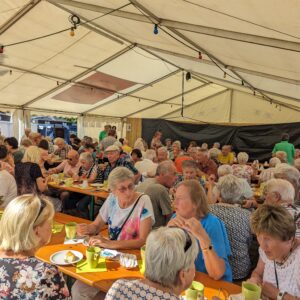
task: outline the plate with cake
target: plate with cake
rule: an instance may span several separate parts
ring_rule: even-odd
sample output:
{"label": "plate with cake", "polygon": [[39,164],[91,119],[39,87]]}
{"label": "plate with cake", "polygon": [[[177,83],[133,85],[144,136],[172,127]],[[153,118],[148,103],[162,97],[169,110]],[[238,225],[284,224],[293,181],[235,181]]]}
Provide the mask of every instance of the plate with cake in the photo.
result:
{"label": "plate with cake", "polygon": [[51,255],[50,260],[53,263],[57,265],[70,265],[78,262],[82,260],[83,256],[83,255],[81,252],[73,250],[61,250],[63,251],[59,251]]}

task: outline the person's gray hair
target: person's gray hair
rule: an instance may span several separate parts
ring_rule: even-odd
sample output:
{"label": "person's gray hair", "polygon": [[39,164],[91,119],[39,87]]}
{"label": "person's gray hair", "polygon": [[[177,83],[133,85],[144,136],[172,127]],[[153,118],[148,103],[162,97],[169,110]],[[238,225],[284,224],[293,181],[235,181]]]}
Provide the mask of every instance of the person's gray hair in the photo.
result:
{"label": "person's gray hair", "polygon": [[88,162],[93,162],[94,160],[92,154],[88,152],[84,152],[80,154],[80,160],[84,160]]}
{"label": "person's gray hair", "polygon": [[239,154],[238,152],[237,159],[238,163],[241,164],[246,164],[248,162],[249,156],[246,152],[240,152]]}
{"label": "person's gray hair", "polygon": [[118,183],[128,180],[134,181],[134,175],[132,171],[125,167],[115,167],[117,168],[113,169],[109,175],[108,180],[108,186],[111,190],[115,190]]}
{"label": "person's gray hair", "polygon": [[168,154],[168,149],[165,147],[159,147],[157,150],[157,152],[164,152]]}
{"label": "person's gray hair", "polygon": [[177,140],[173,142],[172,145],[173,147],[173,145],[177,145],[180,150],[181,148],[181,142],[178,140]]}
{"label": "person's gray hair", "polygon": [[276,178],[280,178],[285,179],[292,183],[297,184],[295,185],[299,186],[300,174],[300,172],[294,167],[287,164],[282,163],[282,164],[277,165],[275,169],[274,170],[274,177]]}
{"label": "person's gray hair", "polygon": [[156,172],[156,176],[169,174],[174,168],[174,163],[171,161],[164,161],[160,163],[159,162]]}
{"label": "person's gray hair", "polygon": [[216,148],[212,148],[208,150],[209,157],[212,159],[217,159],[219,154],[222,152],[218,149]]}
{"label": "person's gray hair", "polygon": [[55,145],[59,142],[63,142],[61,143],[65,144],[65,140],[62,138],[58,137],[54,139],[54,143]]}
{"label": "person's gray hair", "polygon": [[218,167],[217,174],[218,172],[218,177],[221,177],[229,174],[233,174],[233,170],[231,166],[229,165],[225,165],[227,164],[223,165],[222,165]]}
{"label": "person's gray hair", "polygon": [[294,203],[295,191],[294,187],[293,186],[289,181],[282,179],[277,179],[273,178],[266,182],[265,188],[267,193],[277,192],[280,196],[282,201],[285,202],[293,204]]}
{"label": "person's gray hair", "polygon": [[236,203],[240,203],[242,197],[243,191],[241,180],[237,177],[231,174],[227,174],[229,175],[222,176],[219,180],[216,186],[219,191],[222,198],[225,203],[233,204]]}
{"label": "person's gray hair", "polygon": [[218,142],[214,142],[213,147],[217,147],[219,150],[220,146],[220,143]]}
{"label": "person's gray hair", "polygon": [[279,158],[282,163],[287,163],[287,153],[284,151],[277,151],[275,154],[276,157]]}
{"label": "person's gray hair", "polygon": [[154,161],[155,157],[156,159],[156,154],[155,150],[151,149],[147,149],[149,150],[146,150],[145,157],[143,158],[148,159],[150,159],[148,160]]}
{"label": "person's gray hair", "polygon": [[300,158],[298,158],[294,160],[294,167],[298,169],[299,171],[300,169]]}
{"label": "person's gray hair", "polygon": [[158,283],[166,287],[173,288],[179,284],[179,271],[182,270],[186,271],[190,269],[198,254],[199,250],[198,244],[193,236],[189,235],[192,242],[191,246],[185,251],[184,249],[187,242],[187,236],[183,229],[170,227],[160,227],[160,228],[151,232],[148,237],[146,242],[145,261],[145,278]]}
{"label": "person's gray hair", "polygon": [[281,163],[280,159],[276,157],[272,157],[269,161],[269,167],[272,168],[270,167],[275,167],[279,164]]}

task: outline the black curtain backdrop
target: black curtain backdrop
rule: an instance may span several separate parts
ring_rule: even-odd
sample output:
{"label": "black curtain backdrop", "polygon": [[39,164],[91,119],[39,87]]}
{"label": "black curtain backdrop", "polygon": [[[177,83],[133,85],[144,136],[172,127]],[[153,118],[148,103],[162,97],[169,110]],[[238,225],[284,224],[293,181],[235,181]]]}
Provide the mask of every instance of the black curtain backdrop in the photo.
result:
{"label": "black curtain backdrop", "polygon": [[222,145],[229,144],[233,146],[233,150],[237,153],[243,151],[248,153],[251,161],[257,159],[261,161],[268,160],[271,156],[272,149],[277,142],[280,142],[282,134],[286,132],[290,134],[290,142],[294,144],[297,149],[300,144],[300,123],[279,124],[247,126],[234,126],[203,124],[193,124],[181,123],[158,119],[142,119],[142,136],[149,145],[155,131],[160,130],[163,135],[162,139],[163,143],[166,138],[170,138],[173,140],[180,140],[182,144],[182,148],[186,148],[191,140],[193,140],[197,142],[199,146],[205,142],[211,147],[214,142],[218,142]]}

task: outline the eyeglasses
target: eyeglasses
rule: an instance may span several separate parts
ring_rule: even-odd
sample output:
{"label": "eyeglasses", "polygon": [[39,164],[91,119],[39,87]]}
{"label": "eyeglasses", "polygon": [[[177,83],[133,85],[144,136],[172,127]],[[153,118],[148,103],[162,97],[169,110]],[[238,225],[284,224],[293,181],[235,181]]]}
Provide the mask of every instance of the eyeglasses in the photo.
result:
{"label": "eyeglasses", "polygon": [[122,187],[118,189],[117,190],[121,193],[125,193],[127,190],[132,191],[134,189],[135,185],[133,184],[134,183],[130,184],[126,187]]}
{"label": "eyeglasses", "polygon": [[35,223],[41,214],[43,210],[46,206],[46,202],[43,200],[41,200],[41,203],[39,211],[37,216],[34,222]]}
{"label": "eyeglasses", "polygon": [[178,228],[182,230],[183,230],[183,231],[185,235],[186,240],[184,248],[184,252],[188,252],[186,251],[191,247],[192,243],[192,240],[189,233],[184,229],[180,227],[174,226],[170,226],[170,228]]}

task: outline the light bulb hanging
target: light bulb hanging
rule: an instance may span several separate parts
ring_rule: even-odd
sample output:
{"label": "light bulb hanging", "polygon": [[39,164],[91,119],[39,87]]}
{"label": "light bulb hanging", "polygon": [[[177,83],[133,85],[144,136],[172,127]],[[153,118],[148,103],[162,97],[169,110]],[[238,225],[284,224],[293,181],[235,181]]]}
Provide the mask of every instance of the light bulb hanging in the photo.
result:
{"label": "light bulb hanging", "polygon": [[200,59],[204,58],[202,56],[202,54],[199,50],[198,57]]}
{"label": "light bulb hanging", "polygon": [[153,32],[156,36],[158,33],[158,24],[154,24],[154,30]]}

